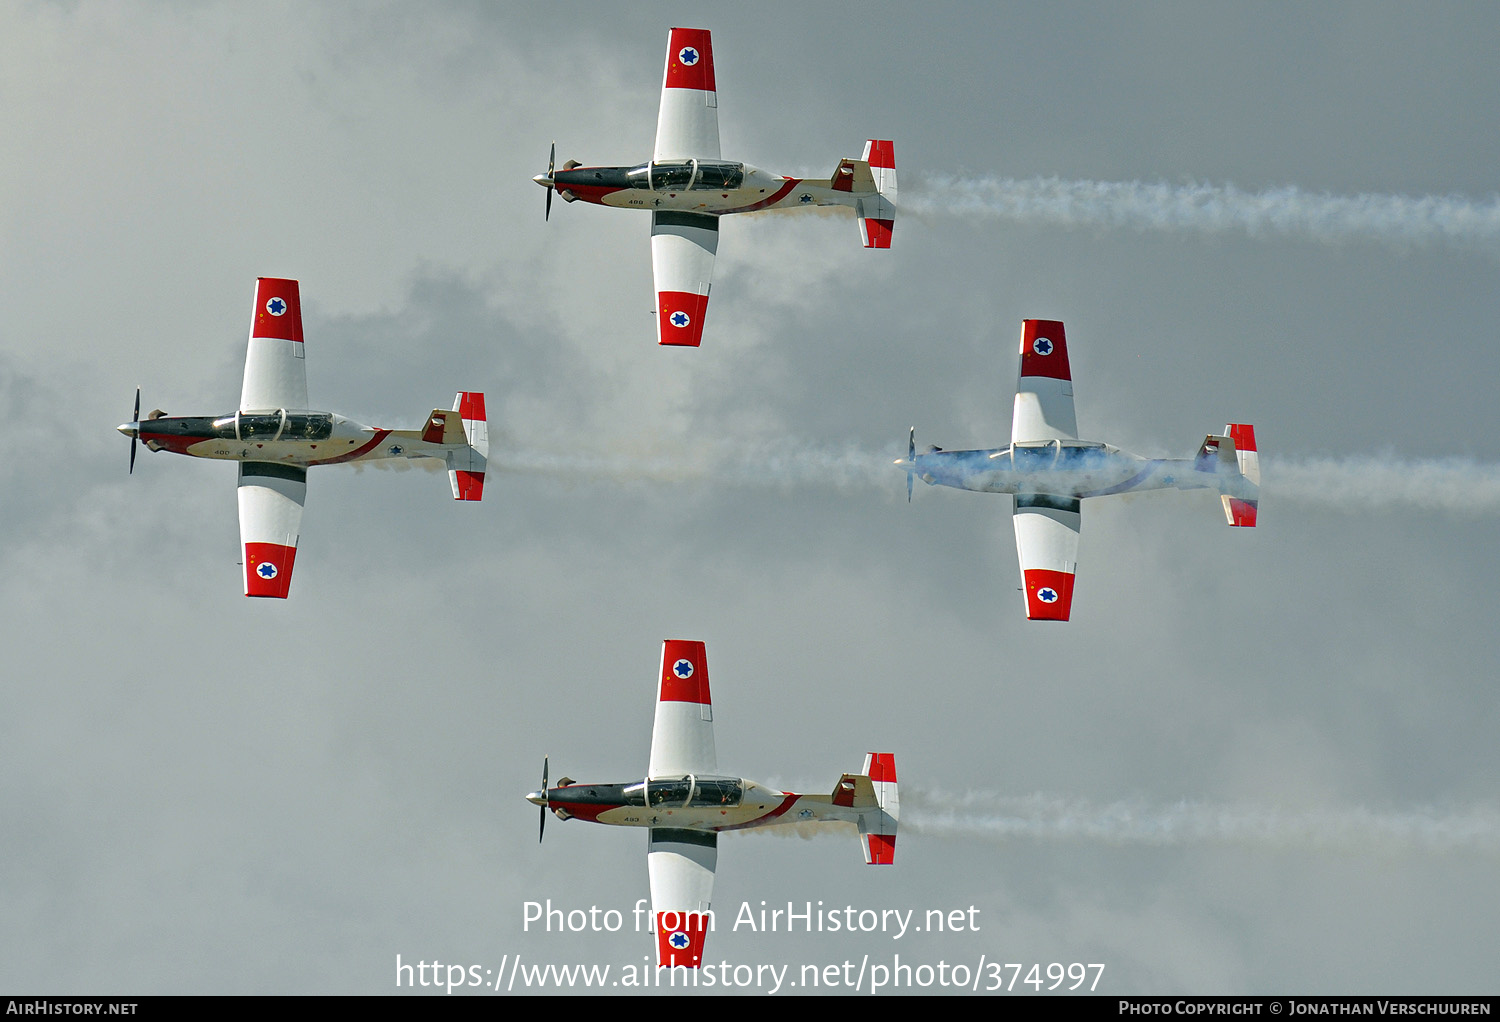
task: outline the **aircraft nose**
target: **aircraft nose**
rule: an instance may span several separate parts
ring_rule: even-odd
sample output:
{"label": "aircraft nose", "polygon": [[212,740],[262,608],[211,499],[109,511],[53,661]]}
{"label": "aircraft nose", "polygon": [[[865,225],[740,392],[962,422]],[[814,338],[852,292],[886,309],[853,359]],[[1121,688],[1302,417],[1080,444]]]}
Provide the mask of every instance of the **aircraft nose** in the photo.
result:
{"label": "aircraft nose", "polygon": [[546,794],[542,791],[535,791],[526,796],[527,801],[539,806],[546,804]]}
{"label": "aircraft nose", "polygon": [[551,188],[555,182],[546,174],[540,174],[533,177],[533,181],[541,186]]}
{"label": "aircraft nose", "polygon": [[135,438],[138,436],[138,423],[126,423],[117,427],[117,430],[128,437]]}

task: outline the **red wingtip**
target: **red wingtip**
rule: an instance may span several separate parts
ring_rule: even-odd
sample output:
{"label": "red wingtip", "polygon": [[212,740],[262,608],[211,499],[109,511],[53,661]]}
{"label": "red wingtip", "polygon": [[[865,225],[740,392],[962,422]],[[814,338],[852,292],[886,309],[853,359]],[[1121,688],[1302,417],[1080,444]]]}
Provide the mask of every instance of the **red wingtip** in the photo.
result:
{"label": "red wingtip", "polygon": [[1027,617],[1032,620],[1056,620],[1065,621],[1069,619],[1075,577],[1073,573],[1042,569],[1032,569],[1024,572],[1024,582],[1027,604]]}
{"label": "red wingtip", "polygon": [[664,87],[699,90],[709,92],[716,91],[710,32],[703,29],[671,28],[669,36]]}
{"label": "red wingtip", "polygon": [[708,671],[706,665],[706,647],[704,642],[685,640],[665,640],[663,647],[659,693],[659,701],[679,701],[711,705]]}
{"label": "red wingtip", "polygon": [[245,596],[250,597],[287,598],[296,552],[296,547],[270,543],[252,542],[244,545],[244,561]]}
{"label": "red wingtip", "polygon": [[252,324],[251,337],[286,339],[301,343],[303,339],[299,285],[297,280],[275,278],[258,278]]}
{"label": "red wingtip", "polygon": [[656,912],[656,925],[658,941],[658,967],[680,967],[697,968],[701,966],[706,934],[706,918],[702,913]]}
{"label": "red wingtip", "polygon": [[1058,321],[1026,320],[1023,324],[1020,347],[1021,361],[1020,377],[1046,377],[1071,381],[1071,375],[1063,322]]}
{"label": "red wingtip", "polygon": [[685,292],[664,291],[658,293],[658,335],[660,345],[685,346],[700,346],[708,296]]}

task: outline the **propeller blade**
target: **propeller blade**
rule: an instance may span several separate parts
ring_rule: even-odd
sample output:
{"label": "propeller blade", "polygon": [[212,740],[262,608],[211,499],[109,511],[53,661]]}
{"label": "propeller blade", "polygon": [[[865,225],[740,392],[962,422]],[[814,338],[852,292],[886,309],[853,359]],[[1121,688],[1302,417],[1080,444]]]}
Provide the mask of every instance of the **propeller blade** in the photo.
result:
{"label": "propeller blade", "polygon": [[139,421],[139,416],[141,396],[141,390],[138,386],[136,394],[131,422],[136,426],[137,435],[132,437],[130,453],[129,470],[128,474],[133,474],[133,468],[136,457],[138,443]]}
{"label": "propeller blade", "polygon": [[912,499],[915,453],[914,430],[914,426],[910,429],[909,440],[907,478],[908,502],[910,503]]}
{"label": "propeller blade", "polygon": [[[550,208],[555,185],[549,184],[546,193],[545,201],[544,222],[550,219]],[[547,176],[550,182],[554,175],[555,159],[555,140],[549,153],[549,162]]]}
{"label": "propeller blade", "polygon": [[543,799],[540,809],[539,843],[541,843],[545,829],[545,825],[548,809],[548,757],[544,756],[544,766],[542,778],[542,791]]}

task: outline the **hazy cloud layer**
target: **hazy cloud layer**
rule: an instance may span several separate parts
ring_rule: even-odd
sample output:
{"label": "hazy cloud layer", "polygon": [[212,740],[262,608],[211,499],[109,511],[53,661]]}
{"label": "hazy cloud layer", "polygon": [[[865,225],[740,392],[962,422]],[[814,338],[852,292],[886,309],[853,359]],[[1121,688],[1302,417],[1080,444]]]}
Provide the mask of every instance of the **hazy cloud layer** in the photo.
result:
{"label": "hazy cloud layer", "polygon": [[[0,418],[13,449],[0,470],[6,713],[0,721],[0,899],[7,907],[0,987],[53,993],[394,992],[401,961],[641,964],[653,951],[646,934],[523,930],[525,902],[631,911],[648,893],[642,834],[555,822],[538,848],[531,791],[547,754],[555,777],[633,780],[646,764],[660,640],[707,641],[722,766],[785,789],[827,790],[868,751],[894,751],[912,812],[892,869],[866,869],[850,835],[723,838],[709,956],[737,963],[1104,961],[1103,993],[1492,993],[1500,891],[1495,880],[1497,440],[1493,215],[1500,19],[1476,6],[1329,6],[1295,14],[1261,8],[873,7],[857,19],[714,3],[650,16],[605,5],[515,10],[472,4],[277,5],[11,4],[0,15]],[[312,402],[383,426],[408,427],[463,388],[487,393],[496,470],[479,505],[454,503],[441,474],[328,468],[312,474],[291,601],[242,598],[232,467],[143,452],[130,478],[120,424],[134,399],[184,415],[233,408],[256,275],[301,279]],[[682,21],[713,29],[725,154],[780,173],[826,174],[871,136],[892,137],[906,196],[891,252],[863,252],[852,219],[764,215],[725,222],[702,349],[656,347],[645,218],[560,203],[544,225],[538,173],[555,138],[560,158],[626,164],[649,156],[666,28]],[[1056,627],[1025,622],[1007,497],[920,487],[908,506],[898,457],[914,424],[919,446],[992,447],[1007,443],[1021,319],[1066,321],[1083,434],[1144,455],[1184,456],[1227,421],[1256,423],[1267,485],[1257,530],[1228,530],[1212,493],[1160,493],[1086,503],[1073,621]],[[977,931],[773,933],[726,925],[759,903],[976,912]]]}

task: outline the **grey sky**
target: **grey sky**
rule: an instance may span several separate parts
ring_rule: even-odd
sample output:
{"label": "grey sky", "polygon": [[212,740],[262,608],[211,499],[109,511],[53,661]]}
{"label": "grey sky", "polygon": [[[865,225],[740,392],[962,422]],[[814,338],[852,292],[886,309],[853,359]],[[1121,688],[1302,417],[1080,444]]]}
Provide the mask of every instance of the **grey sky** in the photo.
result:
{"label": "grey sky", "polygon": [[[554,776],[624,781],[645,769],[660,640],[707,642],[721,766],[787,789],[826,790],[870,750],[896,753],[904,813],[894,869],[864,868],[853,835],[723,837],[708,958],[736,963],[1105,962],[1101,993],[1494,993],[1500,926],[1495,506],[1497,241],[1451,244],[1147,229],[943,213],[942,178],[1133,182],[1496,201],[1499,15],[1485,4],[873,5],[800,5],[77,4],[0,5],[0,418],[12,452],[0,465],[6,712],[0,720],[0,989],[63,993],[391,992],[402,961],[640,964],[653,950],[647,934],[522,933],[523,902],[629,910],[648,894],[643,834],[555,821],[539,849],[530,791],[548,754]],[[283,604],[240,597],[233,469],[144,452],[131,479],[119,435],[133,396],[181,415],[229,410],[239,389],[254,277],[301,280],[312,403],[384,426],[408,427],[463,388],[487,393],[495,472],[479,505],[453,503],[441,472],[330,468],[312,474],[293,597]],[[646,218],[577,203],[542,215],[544,159],[631,163],[649,156],[667,27],[713,30],[724,154],[782,174],[825,175],[872,136],[894,138],[903,195],[928,211],[899,218],[891,252],[865,252],[846,217],[757,215],[725,221],[703,348],[655,347]],[[1025,622],[1007,498],[920,487],[910,507],[894,466],[907,434],[950,448],[1007,443],[1021,319],[1066,321],[1083,435],[1144,454],[1185,455],[1228,421],[1255,423],[1267,478],[1259,529],[1229,530],[1212,495],[1166,493],[1086,502],[1073,621],[1060,627]],[[979,933],[888,935],[732,932],[741,904],[978,909]],[[1452,459],[1442,500],[1379,501],[1362,488],[1380,460]],[[804,466],[832,454],[857,467],[820,482]]]}

